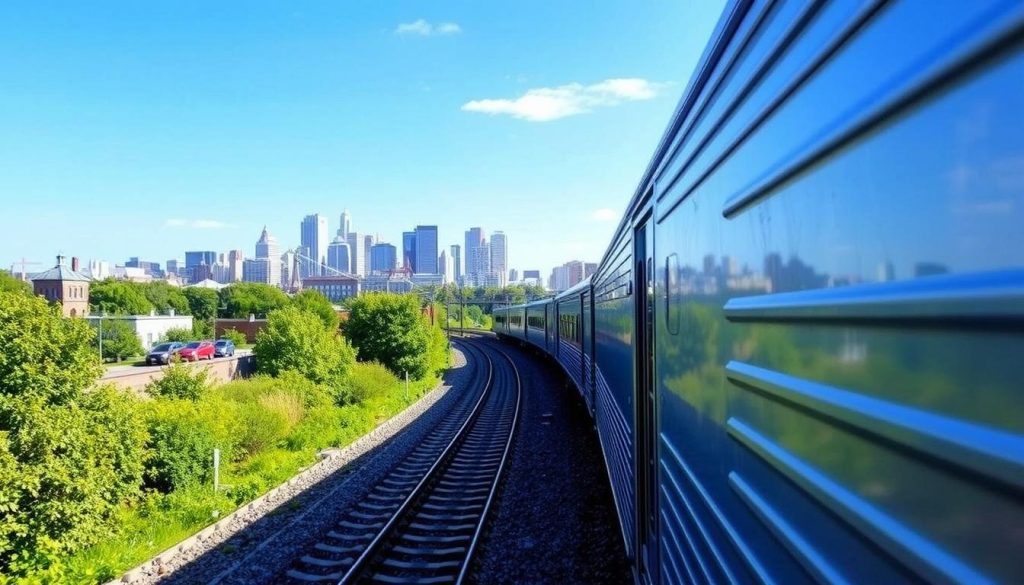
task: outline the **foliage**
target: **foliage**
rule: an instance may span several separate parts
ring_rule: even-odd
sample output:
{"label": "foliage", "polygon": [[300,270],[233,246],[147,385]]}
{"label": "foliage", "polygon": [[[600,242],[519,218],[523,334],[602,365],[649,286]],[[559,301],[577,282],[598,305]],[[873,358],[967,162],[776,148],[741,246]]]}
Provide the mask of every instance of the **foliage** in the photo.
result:
{"label": "foliage", "polygon": [[397,387],[401,382],[393,373],[381,364],[374,362],[359,362],[354,365],[349,381],[350,393],[354,402],[359,402],[378,397]]}
{"label": "foliage", "polygon": [[208,416],[197,403],[186,400],[169,400],[153,403],[148,420],[150,439],[149,446],[151,454],[146,467],[146,485],[164,493],[194,485],[208,482],[212,476],[212,455],[214,447],[225,447]]}
{"label": "foliage", "polygon": [[163,376],[152,381],[144,387],[148,393],[154,397],[183,399],[197,401],[205,394],[211,385],[207,368],[194,367],[177,362],[172,362],[163,372]]}
{"label": "foliage", "polygon": [[108,278],[102,281],[91,283],[89,293],[89,300],[92,313],[97,314],[104,312],[115,315],[141,315],[148,314],[155,308],[143,292],[142,287],[135,283]]}
{"label": "foliage", "polygon": [[345,334],[357,349],[361,360],[368,361],[377,361],[400,377],[406,372],[415,379],[423,378],[431,368],[429,356],[433,339],[429,319],[421,313],[419,299],[414,295],[374,294],[357,297],[349,302],[350,314],[343,328]]}
{"label": "foliage", "polygon": [[301,291],[292,298],[293,304],[302,310],[316,314],[324,323],[325,327],[331,331],[337,331],[339,324],[339,319],[333,306],[327,297],[317,290],[309,289]]}
{"label": "foliage", "polygon": [[276,286],[258,283],[236,283],[219,290],[220,318],[248,318],[250,314],[254,315],[258,318],[264,318],[272,311],[288,306],[291,302],[287,295]]}
{"label": "foliage", "polygon": [[248,341],[244,333],[232,328],[223,331],[220,336],[221,339],[227,339],[233,342],[235,346],[240,346],[246,344]]}
{"label": "foliage", "polygon": [[278,409],[269,409],[261,402],[254,403],[242,403],[237,410],[241,427],[241,434],[239,438],[239,447],[248,455],[256,454],[272,446],[285,437],[291,426],[288,414]]}
{"label": "foliage", "polygon": [[193,325],[191,331],[192,339],[212,339],[214,332],[214,327],[212,321],[197,320],[193,320]]}
{"label": "foliage", "polygon": [[355,359],[355,353],[352,348],[343,338],[324,328],[322,321],[314,315],[290,306],[269,313],[266,327],[258,333],[254,349],[257,370],[261,373],[279,375],[287,371],[297,372],[312,382],[337,386],[342,385],[346,374]]}
{"label": "foliage", "polygon": [[182,342],[186,343],[194,339],[192,330],[185,328],[170,328],[162,336],[163,340],[174,342]]}
{"label": "foliage", "polygon": [[102,342],[102,359],[120,361],[128,357],[144,354],[145,350],[131,326],[126,321],[116,318],[104,319],[99,320],[102,333],[102,340],[98,334],[93,345],[98,346]]}
{"label": "foliage", "polygon": [[14,277],[7,270],[0,270],[0,292],[14,292],[27,294],[32,292],[32,288],[30,284]]}
{"label": "foliage", "polygon": [[495,301],[504,304],[522,304],[528,301],[549,296],[549,294],[543,287],[536,285],[515,284],[504,287],[459,287],[454,284],[448,284],[440,287],[420,287],[417,292],[432,294],[435,302],[442,304],[449,304],[453,312],[456,305],[464,302],[468,305],[472,305],[475,301],[485,314],[491,314]]}
{"label": "foliage", "polygon": [[216,318],[220,299],[216,290],[199,287],[189,287],[184,289],[183,294],[188,304],[189,309],[195,321],[211,322]]}
{"label": "foliage", "polygon": [[168,314],[171,308],[177,314],[185,315],[190,314],[190,306],[185,294],[179,287],[173,286],[164,281],[156,280],[148,283],[136,284],[146,298],[160,314]]}
{"label": "foliage", "polygon": [[[37,399],[50,404],[62,404],[78,398],[82,390],[91,386],[100,376],[102,369],[90,345],[95,335],[93,330],[83,319],[64,319],[57,307],[50,306],[43,298],[17,293],[0,292],[0,397],[0,409],[11,399],[26,400]],[[0,420],[0,430],[4,429],[5,421]]]}
{"label": "foliage", "polygon": [[322,406],[329,406],[337,402],[337,390],[331,387],[315,383],[307,379],[297,372],[293,371],[285,371],[276,377],[265,375],[257,375],[244,380],[236,380],[215,388],[212,393],[235,402],[257,401],[267,396],[282,393],[287,393],[294,396],[300,401],[304,408],[310,409]]}

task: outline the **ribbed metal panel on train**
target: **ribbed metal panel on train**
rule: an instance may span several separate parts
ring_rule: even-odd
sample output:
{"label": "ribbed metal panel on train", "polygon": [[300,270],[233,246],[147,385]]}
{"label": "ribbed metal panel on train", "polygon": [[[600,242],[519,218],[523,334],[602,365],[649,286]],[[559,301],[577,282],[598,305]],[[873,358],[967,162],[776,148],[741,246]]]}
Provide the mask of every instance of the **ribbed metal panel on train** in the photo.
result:
{"label": "ribbed metal panel on train", "polygon": [[[557,358],[591,406],[628,552],[643,583],[958,583],[1024,583],[1024,396],[1020,373],[1024,344],[1024,1],[918,2],[785,0],[731,1],[591,282],[526,310],[526,339]],[[560,320],[579,311],[579,345],[574,324]]]}

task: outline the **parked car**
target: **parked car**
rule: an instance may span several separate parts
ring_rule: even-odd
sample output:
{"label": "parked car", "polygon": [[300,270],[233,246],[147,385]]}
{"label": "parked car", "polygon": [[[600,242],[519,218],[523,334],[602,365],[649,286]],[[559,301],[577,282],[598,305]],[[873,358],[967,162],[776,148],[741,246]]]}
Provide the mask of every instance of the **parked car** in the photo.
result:
{"label": "parked car", "polygon": [[163,364],[168,364],[186,345],[180,342],[164,342],[153,347],[147,354],[145,359],[146,365]]}
{"label": "parked car", "polygon": [[202,359],[213,360],[215,350],[213,342],[207,341],[195,341],[187,344],[179,353],[180,358],[184,361],[198,361]]}
{"label": "parked car", "polygon": [[215,349],[214,353],[215,357],[230,357],[234,355],[235,351],[235,346],[232,340],[226,339],[221,339],[216,341],[214,345]]}

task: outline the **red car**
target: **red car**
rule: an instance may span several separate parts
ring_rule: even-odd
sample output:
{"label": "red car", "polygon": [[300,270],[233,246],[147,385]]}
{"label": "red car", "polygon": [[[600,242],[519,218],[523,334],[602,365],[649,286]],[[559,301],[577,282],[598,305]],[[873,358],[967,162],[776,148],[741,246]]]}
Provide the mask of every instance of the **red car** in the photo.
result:
{"label": "red car", "polygon": [[178,355],[182,361],[197,361],[203,359],[211,360],[214,358],[215,348],[214,344],[209,341],[203,341],[199,342],[191,342],[179,351]]}

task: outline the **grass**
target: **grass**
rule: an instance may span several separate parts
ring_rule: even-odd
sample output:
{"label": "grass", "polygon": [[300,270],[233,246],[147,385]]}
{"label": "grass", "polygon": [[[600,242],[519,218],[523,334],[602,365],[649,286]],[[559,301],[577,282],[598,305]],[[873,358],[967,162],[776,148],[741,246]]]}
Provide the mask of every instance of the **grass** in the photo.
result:
{"label": "grass", "polygon": [[94,583],[110,580],[202,529],[295,475],[300,469],[316,462],[318,450],[329,447],[341,447],[356,440],[424,395],[438,383],[439,377],[433,376],[410,383],[408,400],[405,396],[405,383],[395,379],[386,391],[361,403],[331,408],[326,420],[327,427],[313,434],[315,444],[300,443],[302,447],[289,450],[289,436],[279,443],[240,462],[228,464],[222,473],[221,484],[229,487],[214,495],[212,486],[196,486],[165,494],[150,493],[146,499],[122,510],[116,523],[121,529],[104,542],[84,550],[66,559],[63,573],[69,582]]}
{"label": "grass", "polygon": [[104,362],[103,365],[105,368],[109,368],[125,366],[130,366],[141,365],[145,363],[145,356],[133,356],[125,359],[119,362]]}

